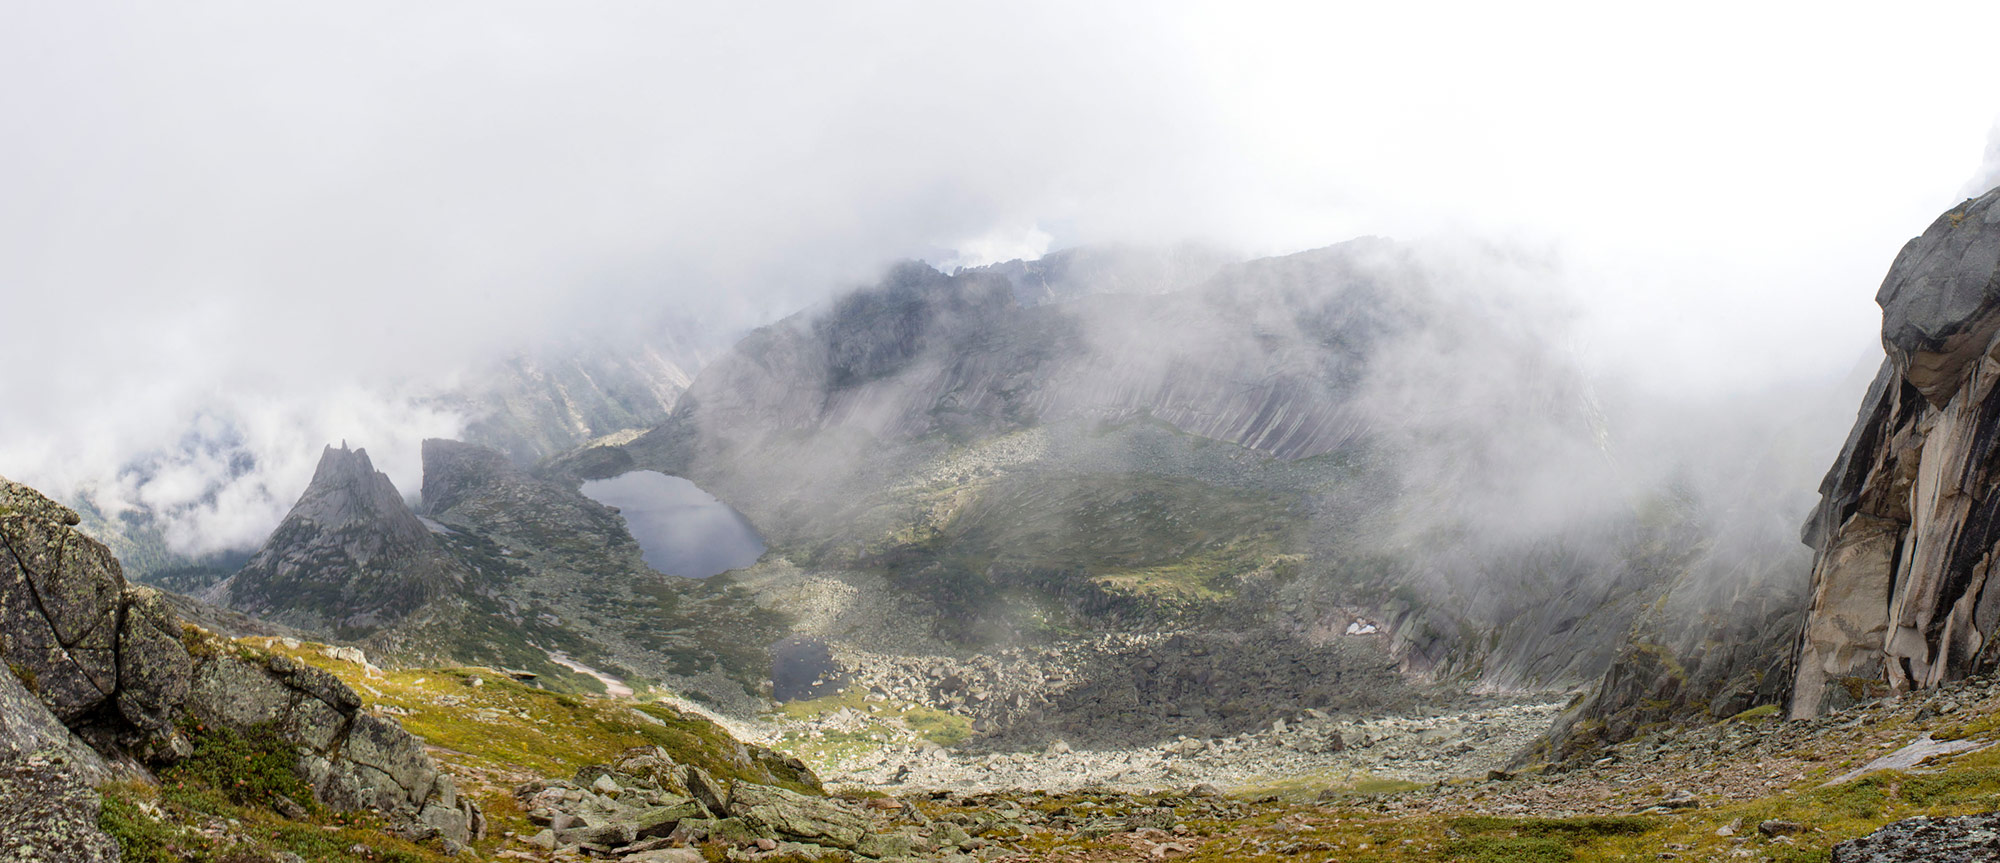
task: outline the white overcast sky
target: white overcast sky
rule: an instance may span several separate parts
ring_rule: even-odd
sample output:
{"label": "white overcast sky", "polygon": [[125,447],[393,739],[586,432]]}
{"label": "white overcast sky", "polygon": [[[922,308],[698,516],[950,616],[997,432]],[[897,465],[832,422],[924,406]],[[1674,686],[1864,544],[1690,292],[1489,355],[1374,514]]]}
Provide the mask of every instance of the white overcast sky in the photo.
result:
{"label": "white overcast sky", "polygon": [[[869,276],[891,258],[970,261],[1090,242],[1208,240],[1256,254],[1296,251],[1363,235],[1485,237],[1555,256],[1585,303],[1579,349],[1602,367],[1668,387],[1738,389],[1851,370],[1875,343],[1873,292],[1899,245],[1972,189],[2000,108],[1988,53],[2000,4],[1081,3],[243,2],[0,2],[0,475],[71,489],[183,436],[196,415],[234,428],[277,472],[258,494],[287,505],[322,443],[344,437],[371,446],[406,491],[416,483],[414,437],[451,431],[454,421],[397,401],[471,361],[540,338],[677,314],[734,326],[769,320]],[[231,530],[253,535],[271,505]]]}

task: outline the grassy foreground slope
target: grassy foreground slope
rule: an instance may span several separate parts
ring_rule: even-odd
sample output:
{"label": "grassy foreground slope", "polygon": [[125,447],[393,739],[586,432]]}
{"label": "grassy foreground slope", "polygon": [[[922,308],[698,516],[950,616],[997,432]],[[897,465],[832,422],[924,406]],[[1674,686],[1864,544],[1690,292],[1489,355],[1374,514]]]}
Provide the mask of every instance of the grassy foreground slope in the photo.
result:
{"label": "grassy foreground slope", "polygon": [[[537,689],[488,668],[382,669],[333,657],[323,644],[247,637],[231,643],[231,650],[282,655],[333,673],[363,697],[365,709],[393,717],[425,742],[430,752],[486,814],[489,834],[470,849],[471,859],[488,859],[542,828],[529,824],[511,791],[534,777],[571,778],[583,767],[613,762],[623,750],[661,746],[678,762],[698,766],[717,778],[745,780],[811,794],[820,793],[816,780],[798,764],[768,750],[742,744],[714,722],[660,703],[639,703]],[[163,774],[161,786],[119,782],[105,787],[104,827],[121,841],[128,863],[263,863],[288,860],[286,852],[308,861],[421,863],[469,858],[449,855],[437,844],[408,842],[385,833],[377,818],[329,813],[312,803],[310,793],[289,769],[290,753],[274,738],[240,737],[191,728],[198,745],[195,757]]]}
{"label": "grassy foreground slope", "polygon": [[[1211,789],[1168,789],[1147,793],[1005,789],[975,794],[909,794],[901,802],[929,818],[963,825],[984,859],[1078,861],[1484,861],[1492,863],[1559,861],[1715,860],[1826,861],[1832,846],[1903,818],[1990,812],[2000,804],[2000,680],[1977,678],[1932,692],[1869,703],[1816,720],[1793,723],[1763,709],[1704,726],[1661,730],[1603,751],[1594,761],[1420,787],[1372,782],[1326,789],[1290,784],[1258,797],[1218,795]],[[332,658],[317,645],[246,638],[238,647],[279,653],[333,672],[363,694],[371,709],[395,716],[424,740],[490,817],[489,835],[470,850],[470,859],[548,859],[519,840],[535,832],[511,794],[516,784],[538,776],[566,777],[636,746],[658,746],[715,774],[818,793],[782,756],[736,742],[721,726],[663,705],[542,691],[481,668],[379,670]],[[365,816],[335,816],[315,809],[253,735],[230,738],[196,731],[201,750],[157,787],[108,785],[105,825],[125,843],[128,860],[264,863],[287,851],[307,860],[419,863],[448,859],[438,847],[390,838]],[[1962,750],[1870,770],[1881,756],[1921,754],[1943,742]]]}

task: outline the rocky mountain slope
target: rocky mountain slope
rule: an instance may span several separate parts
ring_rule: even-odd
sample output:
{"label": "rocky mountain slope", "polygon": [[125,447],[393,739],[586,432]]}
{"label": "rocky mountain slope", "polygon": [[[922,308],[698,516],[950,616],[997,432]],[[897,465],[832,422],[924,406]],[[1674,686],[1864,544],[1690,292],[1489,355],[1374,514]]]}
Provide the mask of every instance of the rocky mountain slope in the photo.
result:
{"label": "rocky mountain slope", "polygon": [[2000,624],[2000,590],[1988,582],[2000,512],[1994,469],[1995,431],[2000,428],[2000,346],[2000,189],[1947,211],[1901,251],[1876,297],[1884,312],[1883,343],[1888,356],[1867,395],[1846,445],[1821,487],[1823,500],[1806,526],[1804,539],[1816,550],[1809,611],[1800,642],[1790,711],[1797,717],[1813,716],[1882,692],[1929,688],[1991,668],[2000,660],[1993,633]]}
{"label": "rocky mountain slope", "polygon": [[[513,466],[495,450],[454,441],[432,440],[425,443],[424,511],[448,532],[445,538],[454,554],[492,580],[485,590],[484,618],[460,626],[476,626],[487,640],[524,640],[549,650],[560,651],[638,686],[663,683],[743,712],[753,711],[768,686],[770,664],[765,648],[781,636],[780,617],[758,606],[727,576],[698,580],[658,573],[644,563],[639,546],[615,511],[582,495],[573,483],[543,479]],[[466,656],[463,644],[435,655]]]}
{"label": "rocky mountain slope", "polygon": [[516,353],[470,374],[438,402],[465,417],[464,439],[500,450],[517,464],[529,465],[599,437],[624,430],[650,428],[665,419],[710,350],[704,343],[713,337],[697,335],[688,327],[668,326],[645,338],[600,337],[581,344]]}
{"label": "rocky mountain slope", "polygon": [[292,630],[358,643],[372,652],[410,662],[487,664],[532,671],[553,685],[599,691],[605,686],[592,672],[639,687],[658,683],[751,713],[768,684],[767,645],[779,639],[778,616],[753,602],[727,578],[699,581],[654,572],[616,512],[581,495],[573,484],[549,481],[526,472],[497,450],[456,441],[426,441],[423,516],[417,514],[360,450],[328,447],[319,470],[288,518],[242,570],[208,591],[210,601]]}
{"label": "rocky mountain slope", "polygon": [[338,811],[374,811],[385,815],[391,828],[412,839],[436,838],[463,846],[483,831],[479,808],[459,798],[454,782],[440,772],[418,742],[392,720],[360,711],[360,696],[333,676],[289,660],[241,651],[179,621],[154,591],[126,583],[118,564],[105,547],[74,529],[78,515],[25,487],[0,479],[0,652],[9,673],[0,676],[0,799],[36,805],[0,807],[0,831],[15,859],[82,862],[119,859],[116,845],[98,830],[100,803],[94,786],[120,778],[151,780],[154,771],[202,761],[221,735],[274,734],[313,803]]}
{"label": "rocky mountain slope", "polygon": [[[912,263],[828,306],[757,331],[702,370],[667,422],[628,444],[587,449],[552,462],[550,472],[596,478],[639,467],[686,476],[749,516],[787,565],[837,580],[880,579],[891,593],[911,598],[947,650],[1085,638],[1098,632],[1198,631],[1311,639],[1364,623],[1381,627],[1404,670],[1505,688],[1567,688],[1598,679],[1622,647],[1632,623],[1701,557],[1720,512],[1676,505],[1673,490],[1621,471],[1587,383],[1551,345],[1561,315],[1506,280],[1534,278],[1520,263],[1364,240],[1285,257],[1218,266],[1204,280],[1136,279],[1114,293],[1067,288],[1023,303],[1020,284],[1035,268],[1012,265],[947,275]],[[772,606],[804,618],[819,612],[767,595]],[[1067,279],[1091,270],[1052,263]]]}
{"label": "rocky mountain slope", "polygon": [[238,573],[208,591],[209,601],[287,625],[338,632],[353,638],[392,625],[436,599],[464,586],[471,573],[452,558],[407,505],[387,476],[375,470],[364,449],[349,450],[327,446],[310,485],[264,546]]}

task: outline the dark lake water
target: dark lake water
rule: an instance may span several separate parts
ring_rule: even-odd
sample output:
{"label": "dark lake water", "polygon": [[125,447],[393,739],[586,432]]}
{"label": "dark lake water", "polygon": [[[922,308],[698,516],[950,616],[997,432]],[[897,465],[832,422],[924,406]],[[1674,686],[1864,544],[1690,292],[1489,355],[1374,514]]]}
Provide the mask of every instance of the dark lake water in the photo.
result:
{"label": "dark lake water", "polygon": [[634,471],[609,479],[587,481],[580,491],[593,500],[619,509],[631,533],[640,544],[644,561],[658,572],[700,579],[753,564],[767,547],[750,523],[738,512],[685,479],[652,471]]}
{"label": "dark lake water", "polygon": [[779,642],[772,647],[773,663],[772,679],[774,699],[780,702],[803,700],[834,694],[845,681],[839,673],[826,643],[817,638],[794,635]]}

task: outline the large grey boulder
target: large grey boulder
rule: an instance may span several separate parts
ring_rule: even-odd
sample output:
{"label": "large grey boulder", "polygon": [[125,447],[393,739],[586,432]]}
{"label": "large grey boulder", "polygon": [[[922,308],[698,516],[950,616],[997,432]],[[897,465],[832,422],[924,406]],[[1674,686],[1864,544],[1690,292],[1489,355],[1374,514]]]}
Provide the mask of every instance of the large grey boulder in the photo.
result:
{"label": "large grey boulder", "polygon": [[332,675],[274,654],[248,662],[225,653],[203,658],[195,666],[187,710],[199,719],[240,728],[264,725],[302,749],[300,765],[317,800],[340,810],[376,809],[389,814],[392,825],[405,834],[425,838],[440,836],[463,844],[481,833],[482,818],[475,803],[459,797],[454,782],[442,773],[417,739],[392,720],[362,711],[359,695]]}
{"label": "large grey boulder", "polygon": [[157,590],[130,585],[122,598],[124,611],[118,639],[118,687],[115,700],[120,715],[138,729],[153,737],[171,737],[176,713],[186,700],[192,675],[191,659],[184,646],[179,621]]}
{"label": "large grey boulder", "polygon": [[1987,351],[2000,325],[2000,209],[2000,188],[1942,214],[1923,234],[1905,245],[1876,295],[1884,314],[1883,337],[1885,349],[1909,382],[1936,407],[1943,407],[1963,382],[1965,368]]}
{"label": "large grey boulder", "polygon": [[118,562],[103,545],[75,530],[78,514],[25,487],[0,478],[0,653],[10,670],[65,724],[138,750],[164,745],[166,752],[183,747],[167,718],[185,695],[187,657],[179,642],[178,624],[151,590],[127,586]]}
{"label": "large grey boulder", "polygon": [[781,788],[737,782],[730,796],[730,812],[755,826],[762,826],[779,835],[829,847],[851,850],[858,845],[871,829],[871,820],[829,798],[811,797]]}

